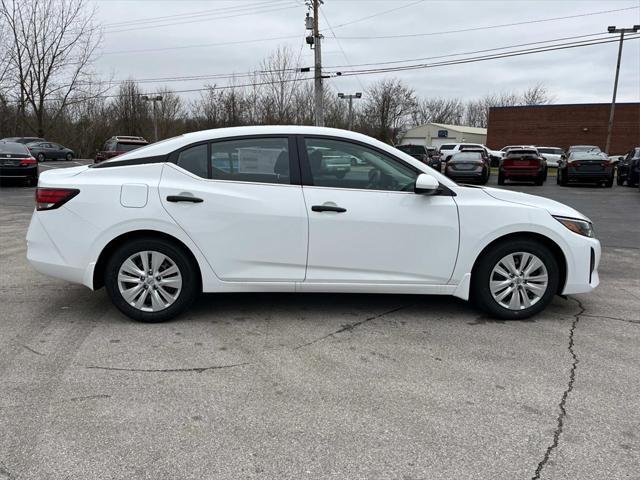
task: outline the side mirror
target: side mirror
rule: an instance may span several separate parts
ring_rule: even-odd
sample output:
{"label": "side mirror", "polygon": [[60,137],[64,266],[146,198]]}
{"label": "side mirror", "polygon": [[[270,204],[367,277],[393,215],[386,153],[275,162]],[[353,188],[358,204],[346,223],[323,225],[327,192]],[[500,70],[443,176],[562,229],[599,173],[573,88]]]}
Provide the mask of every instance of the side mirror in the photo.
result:
{"label": "side mirror", "polygon": [[417,194],[433,195],[438,192],[439,187],[439,183],[436,178],[431,175],[424,173],[419,174],[416,180],[414,191]]}
{"label": "side mirror", "polygon": [[624,160],[625,157],[621,156],[619,156],[618,159],[620,161]]}

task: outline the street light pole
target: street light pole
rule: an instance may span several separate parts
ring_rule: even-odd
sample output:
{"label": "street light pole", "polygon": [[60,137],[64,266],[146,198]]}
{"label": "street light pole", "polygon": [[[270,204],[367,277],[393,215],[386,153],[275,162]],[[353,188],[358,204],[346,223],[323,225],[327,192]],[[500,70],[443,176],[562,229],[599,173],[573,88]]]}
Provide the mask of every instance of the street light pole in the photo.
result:
{"label": "street light pole", "polygon": [[353,113],[353,99],[359,99],[363,96],[361,92],[357,92],[354,94],[350,94],[338,93],[338,97],[342,99],[348,99],[349,103],[348,104],[348,129],[350,130],[352,129]]}
{"label": "street light pole", "polygon": [[610,150],[612,133],[617,92],[622,51],[625,33],[634,33],[640,30],[640,25],[635,25],[631,28],[616,28],[616,26],[608,26],[608,33],[620,33],[620,38],[614,84],[612,101],[610,110],[605,148],[605,153],[610,154]]}
{"label": "street light pole", "polygon": [[164,100],[161,95],[151,96],[144,95],[140,98],[145,101],[153,101],[153,114],[154,136],[154,142],[158,142],[158,134],[157,115],[157,111],[156,102]]}

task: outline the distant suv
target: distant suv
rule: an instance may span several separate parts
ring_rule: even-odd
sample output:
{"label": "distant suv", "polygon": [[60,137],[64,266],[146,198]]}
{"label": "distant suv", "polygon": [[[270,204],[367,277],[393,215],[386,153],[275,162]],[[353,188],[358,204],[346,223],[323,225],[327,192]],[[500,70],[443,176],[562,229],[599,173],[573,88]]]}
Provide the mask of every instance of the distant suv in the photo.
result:
{"label": "distant suv", "polygon": [[434,147],[412,144],[408,144],[404,145],[396,145],[395,148],[404,152],[433,168],[439,172],[441,171],[441,157]]}
{"label": "distant suv", "polygon": [[539,186],[546,180],[547,174],[547,165],[545,160],[534,147],[520,148],[511,148],[506,151],[505,157],[501,160],[498,175],[498,185],[504,185],[506,179],[520,181],[532,181]]}
{"label": "distant suv", "polygon": [[617,184],[621,186],[626,182],[628,186],[632,187],[640,182],[639,174],[640,168],[640,147],[634,147],[624,157],[620,157],[617,167]]}
{"label": "distant suv", "polygon": [[143,137],[135,136],[115,136],[107,140],[102,150],[97,152],[95,160],[95,164],[127,152],[131,151],[149,144]]}

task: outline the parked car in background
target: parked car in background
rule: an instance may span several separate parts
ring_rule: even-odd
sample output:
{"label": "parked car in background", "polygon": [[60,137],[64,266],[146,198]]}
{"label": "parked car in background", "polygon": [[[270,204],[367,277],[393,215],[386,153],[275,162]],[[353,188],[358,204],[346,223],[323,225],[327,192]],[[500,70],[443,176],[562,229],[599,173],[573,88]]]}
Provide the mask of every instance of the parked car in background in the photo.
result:
{"label": "parked car in background", "polygon": [[42,138],[38,137],[8,137],[1,140],[0,141],[4,141],[8,142],[19,143],[25,144],[35,142],[45,142],[46,140]]}
{"label": "parked car in background", "polygon": [[34,142],[26,144],[33,157],[37,159],[39,163],[48,160],[64,160],[71,161],[75,156],[74,151],[56,143],[46,142]]}
{"label": "parked car in background", "polygon": [[567,155],[567,157],[561,160],[558,169],[556,180],[559,185],[565,186],[572,182],[593,183],[597,183],[602,184],[606,187],[612,187],[614,179],[614,174],[613,163],[599,151],[591,150],[587,151],[581,150],[575,150]]}
{"label": "parked car in background", "polygon": [[635,147],[628,152],[625,156],[622,156],[617,164],[617,184],[621,186],[626,183],[628,186],[632,187],[640,183],[639,173],[640,167],[640,147]]}
{"label": "parked car in background", "polygon": [[499,167],[498,180],[498,185],[504,185],[505,180],[526,181],[530,181],[539,186],[543,184],[547,176],[547,165],[545,160],[534,147],[529,147],[525,148],[511,148],[506,151],[506,156],[502,159]]}
{"label": "parked car in background", "polygon": [[565,154],[562,148],[556,147],[537,147],[538,152],[546,159],[547,166],[557,168],[560,160]]}
{"label": "parked car in background", "polygon": [[97,152],[95,160],[95,163],[98,163],[149,144],[143,137],[135,136],[115,136],[107,140],[102,150]]}
{"label": "parked car in background", "polygon": [[[494,318],[521,320],[542,311],[556,296],[589,292],[599,285],[598,266],[602,250],[588,218],[572,208],[552,200],[501,189],[463,187],[388,144],[354,132],[319,127],[267,126],[224,128],[190,133],[133,151],[97,165],[43,171],[36,194],[36,207],[27,235],[27,259],[39,272],[96,289],[104,287],[116,307],[135,320],[154,322],[170,319],[187,309],[200,292],[310,292],[447,294],[470,299]],[[321,169],[324,151],[365,159],[369,168],[354,168],[342,179]],[[237,171],[223,171],[210,164],[215,152],[239,158]],[[243,151],[251,161],[243,167]]]}
{"label": "parked car in background", "polygon": [[37,160],[33,158],[25,145],[21,143],[13,142],[0,141],[0,180],[5,179],[12,179],[25,181],[28,186],[36,186],[38,179],[38,169]]}
{"label": "parked car in background", "polygon": [[485,149],[484,145],[480,144],[472,143],[446,143],[439,146],[439,152],[442,157],[442,161],[446,163],[454,154],[458,153],[461,149],[466,148],[478,148]]}
{"label": "parked car in background", "polygon": [[567,157],[570,153],[577,152],[592,152],[596,153],[601,152],[601,151],[600,147],[593,145],[573,145],[568,148],[566,152]]}
{"label": "parked car in background", "polygon": [[438,151],[433,147],[421,145],[409,144],[404,145],[396,145],[395,148],[408,154],[433,168],[439,172],[441,171],[441,157]]}
{"label": "parked car in background", "polygon": [[483,150],[464,150],[455,154],[445,165],[445,175],[455,181],[464,183],[473,182],[482,184],[486,184],[490,175],[490,159]]}

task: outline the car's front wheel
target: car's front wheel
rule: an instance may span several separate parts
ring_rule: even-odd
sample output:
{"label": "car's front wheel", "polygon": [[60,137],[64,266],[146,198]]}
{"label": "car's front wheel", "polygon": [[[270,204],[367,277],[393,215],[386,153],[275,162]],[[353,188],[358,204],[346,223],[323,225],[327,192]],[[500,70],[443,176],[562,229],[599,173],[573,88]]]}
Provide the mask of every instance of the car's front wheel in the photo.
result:
{"label": "car's front wheel", "polygon": [[71,153],[67,153],[65,157],[66,161],[70,161],[73,160],[73,155]]}
{"label": "car's front wheel", "polygon": [[158,322],[170,319],[178,315],[188,308],[199,292],[199,284],[193,260],[178,246],[164,239],[150,238],[141,238],[124,244],[113,253],[106,266],[104,282],[108,293],[115,306],[130,318],[145,322]]}
{"label": "car's front wheel", "polygon": [[487,251],[478,261],[473,271],[471,296],[473,301],[492,316],[499,319],[514,320],[527,318],[540,312],[550,303],[557,291],[559,279],[559,266],[553,254],[543,243],[524,239],[501,243]]}

